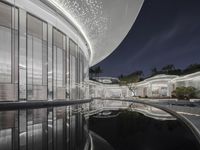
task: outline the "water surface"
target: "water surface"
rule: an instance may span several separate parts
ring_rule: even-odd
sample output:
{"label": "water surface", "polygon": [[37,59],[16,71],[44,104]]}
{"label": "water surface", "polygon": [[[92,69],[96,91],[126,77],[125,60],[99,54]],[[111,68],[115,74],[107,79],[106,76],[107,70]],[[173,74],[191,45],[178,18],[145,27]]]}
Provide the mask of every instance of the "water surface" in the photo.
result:
{"label": "water surface", "polygon": [[160,120],[151,118],[137,112],[125,110],[118,111],[112,111],[112,114],[107,115],[97,114],[89,118],[89,128],[94,132],[103,138],[116,150],[199,150],[200,148],[198,142],[195,137],[192,133],[181,121],[177,120]]}

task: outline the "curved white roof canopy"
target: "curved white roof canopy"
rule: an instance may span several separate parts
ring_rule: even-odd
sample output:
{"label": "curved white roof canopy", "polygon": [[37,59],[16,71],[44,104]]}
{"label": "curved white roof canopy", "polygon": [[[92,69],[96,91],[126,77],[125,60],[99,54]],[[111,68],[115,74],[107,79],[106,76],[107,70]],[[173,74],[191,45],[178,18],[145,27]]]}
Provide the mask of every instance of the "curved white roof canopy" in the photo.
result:
{"label": "curved white roof canopy", "polygon": [[41,0],[47,2],[53,5],[67,17],[80,31],[86,40],[91,53],[90,62],[90,66],[94,65],[104,59],[116,49],[125,37],[135,21],[138,14],[140,10],[144,0]]}

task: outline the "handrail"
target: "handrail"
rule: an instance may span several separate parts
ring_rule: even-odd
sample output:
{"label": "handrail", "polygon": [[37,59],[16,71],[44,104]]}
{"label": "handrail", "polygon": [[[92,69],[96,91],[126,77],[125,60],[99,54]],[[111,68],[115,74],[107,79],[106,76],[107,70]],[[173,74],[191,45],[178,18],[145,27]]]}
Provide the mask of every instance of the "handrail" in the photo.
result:
{"label": "handrail", "polygon": [[76,100],[57,100],[49,101],[39,100],[23,101],[1,101],[0,104],[0,111],[14,110],[21,109],[35,109],[39,108],[56,107],[66,106],[82,104],[87,103],[89,103],[93,100],[91,99],[78,99]]}

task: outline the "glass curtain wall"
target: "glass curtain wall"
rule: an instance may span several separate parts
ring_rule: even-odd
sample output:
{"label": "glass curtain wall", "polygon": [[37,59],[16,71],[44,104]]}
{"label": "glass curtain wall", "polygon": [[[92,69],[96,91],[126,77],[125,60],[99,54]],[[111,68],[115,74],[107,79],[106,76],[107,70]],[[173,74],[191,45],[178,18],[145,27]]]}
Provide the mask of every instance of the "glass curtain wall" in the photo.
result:
{"label": "glass curtain wall", "polygon": [[0,2],[0,101],[10,100],[14,101],[18,99],[18,34],[19,36],[18,29],[18,9],[2,2]]}
{"label": "glass curtain wall", "polygon": [[54,99],[65,99],[66,97],[65,80],[65,59],[66,45],[65,40],[66,42],[66,37],[63,33],[58,30],[54,28],[53,29],[53,95]]}
{"label": "glass curtain wall", "polygon": [[[48,23],[20,8],[17,8],[7,3],[0,2],[0,101],[4,101],[9,100],[13,101],[22,100],[42,100],[73,99],[84,98],[83,83],[87,77],[88,61],[82,51],[75,42],[71,40],[63,33]],[[28,109],[9,111],[0,111],[0,149],[13,150],[38,150],[51,149],[58,150],[69,149],[74,150],[83,149],[87,136],[87,126],[83,115],[81,112],[84,106],[80,105],[61,107],[54,108]]]}
{"label": "glass curtain wall", "polygon": [[66,94],[66,98],[69,99],[70,97],[70,59],[69,48],[68,44],[69,46],[68,42],[69,44],[69,38],[65,39],[68,41],[66,41],[66,45],[65,60],[65,82]]}
{"label": "glass curtain wall", "polygon": [[83,84],[88,75],[86,70],[88,69],[88,61],[82,51],[74,41],[70,39],[63,33],[51,25],[37,17],[25,11],[25,10],[16,8],[4,2],[0,2],[0,79],[0,101],[11,100],[42,100],[65,99],[75,99],[84,98],[86,95],[84,91],[85,85]]}
{"label": "glass curtain wall", "polygon": [[41,20],[29,14],[27,14],[27,92],[28,90],[27,95],[28,100],[47,100],[47,24]]}
{"label": "glass curtain wall", "polygon": [[47,73],[48,77],[48,100],[53,100],[53,56],[52,47],[53,43],[52,39],[53,41],[52,36],[52,28],[53,28],[49,23],[48,26],[48,75]]}
{"label": "glass curtain wall", "polygon": [[79,64],[78,51],[78,47],[76,43],[70,39],[69,42],[70,58],[70,99],[78,99],[79,97],[78,87],[79,77],[79,69],[78,71]]}
{"label": "glass curtain wall", "polygon": [[19,9],[19,100],[27,100],[27,68],[27,42],[26,37],[27,39],[26,33],[27,15],[26,11],[22,9]]}
{"label": "glass curtain wall", "polygon": [[84,80],[84,55],[83,51],[79,48],[79,58],[80,56],[79,61],[79,70],[80,74],[79,79],[79,87],[80,85],[79,92],[80,90],[79,94],[81,100],[82,99],[84,98],[84,87],[85,89]]}
{"label": "glass curtain wall", "polygon": [[83,78],[84,82],[84,86],[85,84],[84,91],[85,91],[84,94],[84,98],[90,98],[89,91],[89,82],[88,84],[89,78],[89,68],[88,70],[89,66],[89,63],[86,57],[84,57],[84,70],[83,68],[84,72],[84,78],[83,76],[84,80]]}

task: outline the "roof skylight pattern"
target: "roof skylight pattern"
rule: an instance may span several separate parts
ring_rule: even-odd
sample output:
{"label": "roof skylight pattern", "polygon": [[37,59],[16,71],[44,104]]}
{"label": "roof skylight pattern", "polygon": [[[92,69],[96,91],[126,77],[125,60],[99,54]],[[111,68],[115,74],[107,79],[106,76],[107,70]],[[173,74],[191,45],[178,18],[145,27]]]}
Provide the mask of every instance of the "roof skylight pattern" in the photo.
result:
{"label": "roof skylight pattern", "polygon": [[79,24],[83,27],[84,31],[86,31],[88,37],[93,40],[97,38],[106,32],[107,29],[108,31],[109,18],[104,14],[103,9],[103,4],[102,0],[54,0],[56,1],[67,11],[72,15]]}
{"label": "roof skylight pattern", "polygon": [[66,16],[69,20],[80,32],[83,36],[87,42],[90,53],[90,66],[91,66],[99,62],[105,58],[113,51],[116,49],[125,37],[135,21],[136,18],[144,1],[145,0],[40,0],[44,2],[48,2],[55,7]]}

